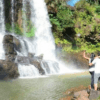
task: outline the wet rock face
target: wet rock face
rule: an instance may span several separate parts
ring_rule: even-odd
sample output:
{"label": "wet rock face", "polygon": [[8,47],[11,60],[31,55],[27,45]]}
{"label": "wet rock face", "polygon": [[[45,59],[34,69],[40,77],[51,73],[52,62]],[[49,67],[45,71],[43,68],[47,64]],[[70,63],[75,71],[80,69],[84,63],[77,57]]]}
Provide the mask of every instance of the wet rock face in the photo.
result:
{"label": "wet rock face", "polygon": [[31,58],[33,58],[35,54],[31,53],[28,53],[28,57]]}
{"label": "wet rock face", "polygon": [[[5,52],[5,62],[1,62],[3,67],[0,68],[6,68],[6,67],[12,71],[8,72],[13,76],[15,71],[12,69],[13,67],[13,65],[12,63],[10,64],[12,65],[8,66],[7,67],[7,62],[8,64],[9,65],[10,62],[13,62],[14,64],[16,58],[16,62],[23,65],[29,65],[29,64],[33,65],[38,69],[40,74],[42,75],[45,74],[45,73],[41,65],[41,62],[43,58],[43,55],[37,56],[33,56],[36,54],[28,53],[28,54],[27,58],[26,56],[18,56],[16,51],[19,51],[20,53],[21,49],[21,45],[19,40],[15,37],[11,35],[5,35],[3,41],[3,45]],[[6,63],[6,65],[4,64],[2,63]],[[10,66],[11,66],[12,66],[11,68]],[[16,70],[18,70],[17,68]]]}
{"label": "wet rock face", "polygon": [[22,47],[20,42],[17,38],[13,37],[14,48],[18,51],[20,52]]}
{"label": "wet rock face", "polygon": [[29,65],[30,63],[29,58],[27,57],[21,56],[17,56],[17,62],[24,65]]}
{"label": "wet rock face", "polygon": [[16,23],[18,19],[18,11],[22,9],[22,0],[15,0],[14,5],[14,13],[15,11],[14,15],[15,21]]}
{"label": "wet rock face", "polygon": [[3,41],[3,45],[5,52],[5,60],[0,60],[0,79],[9,78],[17,78],[19,75],[18,71],[18,67],[16,63],[14,62],[16,58],[17,53],[16,52],[14,46],[13,40],[13,36],[11,35],[5,35]]}
{"label": "wet rock face", "polygon": [[21,50],[21,45],[19,40],[15,37],[11,35],[5,35],[3,41],[3,45],[5,52],[6,59],[4,60],[9,61],[15,61],[16,55],[17,55],[16,50],[20,52]]}
{"label": "wet rock face", "polygon": [[12,62],[1,60],[0,61],[0,79],[7,78],[5,77],[10,78],[17,78],[19,76],[17,64]]}
{"label": "wet rock face", "polygon": [[31,53],[30,55],[31,57],[19,56],[17,56],[17,60],[16,58],[17,63],[24,65],[29,65],[29,64],[33,65],[38,69],[40,74],[43,75],[45,74],[44,70],[42,69],[41,62],[40,60],[35,58],[36,59],[32,58],[32,55]]}
{"label": "wet rock face", "polygon": [[[23,24],[22,26],[23,22],[23,18],[22,17],[24,16],[22,16],[24,12],[23,10],[22,12],[23,4],[23,0],[13,0],[14,4],[13,5],[13,12],[14,10],[13,15],[14,19],[13,17],[14,23],[14,25],[17,25],[17,23],[20,29],[22,33],[23,30]],[[4,0],[4,8],[5,22],[6,23],[11,25],[12,23],[12,0]],[[25,12],[27,19],[30,19],[31,13],[30,4],[28,0],[26,0],[26,12]]]}
{"label": "wet rock face", "polygon": [[[49,74],[52,72],[52,73],[56,72],[60,72],[59,71],[58,63],[51,61],[44,61],[43,58],[43,54],[39,55],[40,56],[35,56],[35,54],[30,53],[29,52],[27,56],[21,56],[17,55],[17,52],[21,52],[22,46],[19,39],[11,35],[5,35],[3,41],[3,45],[5,52],[5,61],[1,62],[1,63],[3,67],[0,68],[2,69],[7,68],[7,71],[10,70],[12,71],[9,71],[9,76],[11,73],[11,77],[14,77],[14,73],[16,74],[16,70],[17,70],[18,72],[18,69],[17,69],[15,70],[13,67],[13,66],[16,67],[15,64],[16,66],[15,61],[16,58],[16,62],[17,64],[26,65],[26,67],[31,66],[29,65],[34,65],[38,70],[40,75],[42,75],[46,74],[45,71]],[[50,68],[51,65],[55,70],[55,71]],[[11,65],[8,63],[12,62]],[[15,65],[13,65],[14,63]],[[4,64],[5,63],[7,64]]]}
{"label": "wet rock face", "polygon": [[[5,19],[7,23],[11,24],[11,7],[12,5],[11,4],[12,0],[4,0],[4,6],[5,10],[4,8],[5,12]],[[22,0],[14,0],[14,21],[17,22],[18,18],[18,12],[22,7]]]}
{"label": "wet rock face", "polygon": [[41,62],[41,61],[34,59],[30,58],[30,64],[34,65],[39,71],[40,74],[42,75],[46,74],[45,73],[42,67]]}
{"label": "wet rock face", "polygon": [[4,0],[4,4],[5,12],[4,11],[5,19],[6,23],[10,23],[11,17],[10,19],[10,14],[11,2],[10,4],[11,0]]}
{"label": "wet rock face", "polygon": [[13,36],[11,35],[5,35],[3,41],[3,45],[5,52],[5,60],[8,61],[13,61],[14,62],[17,54],[15,50],[14,49]]}

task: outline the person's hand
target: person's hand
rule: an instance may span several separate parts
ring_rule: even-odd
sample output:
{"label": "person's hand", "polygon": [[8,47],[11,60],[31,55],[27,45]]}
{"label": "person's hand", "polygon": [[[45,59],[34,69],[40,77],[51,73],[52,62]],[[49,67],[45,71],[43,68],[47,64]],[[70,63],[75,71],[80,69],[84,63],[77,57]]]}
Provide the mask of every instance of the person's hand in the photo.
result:
{"label": "person's hand", "polygon": [[88,60],[91,59],[85,55],[85,50],[83,53],[83,57]]}

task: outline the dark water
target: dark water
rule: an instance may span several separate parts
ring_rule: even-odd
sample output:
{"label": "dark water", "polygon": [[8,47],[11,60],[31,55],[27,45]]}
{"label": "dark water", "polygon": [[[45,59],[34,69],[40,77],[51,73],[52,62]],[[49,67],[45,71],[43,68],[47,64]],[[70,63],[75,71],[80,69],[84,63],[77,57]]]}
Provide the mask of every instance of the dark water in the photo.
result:
{"label": "dark water", "polygon": [[72,87],[78,87],[80,85],[88,86],[90,83],[90,75],[81,75],[75,76],[61,75],[59,76],[52,76],[44,78],[25,79],[18,79],[11,81],[0,81],[0,100],[58,100],[62,97],[64,97],[63,93],[68,89]]}

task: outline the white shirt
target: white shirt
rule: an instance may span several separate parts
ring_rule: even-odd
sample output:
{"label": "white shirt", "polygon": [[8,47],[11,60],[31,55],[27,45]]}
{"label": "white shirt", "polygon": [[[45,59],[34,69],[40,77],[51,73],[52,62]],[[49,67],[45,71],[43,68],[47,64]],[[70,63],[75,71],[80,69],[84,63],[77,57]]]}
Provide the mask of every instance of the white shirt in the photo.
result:
{"label": "white shirt", "polygon": [[97,58],[93,60],[92,64],[95,64],[95,71],[94,69],[95,73],[100,73],[100,58]]}
{"label": "white shirt", "polygon": [[[95,66],[93,64],[89,69],[90,73],[91,72],[95,71]],[[91,63],[91,59],[89,59],[89,63]]]}

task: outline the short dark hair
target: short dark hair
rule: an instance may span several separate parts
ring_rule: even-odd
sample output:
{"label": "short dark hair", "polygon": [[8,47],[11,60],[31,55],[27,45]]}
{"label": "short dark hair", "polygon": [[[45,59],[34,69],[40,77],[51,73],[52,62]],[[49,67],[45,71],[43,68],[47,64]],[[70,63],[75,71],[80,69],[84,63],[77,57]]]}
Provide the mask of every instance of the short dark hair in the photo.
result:
{"label": "short dark hair", "polygon": [[95,55],[94,53],[91,53],[91,58],[90,56],[91,59],[91,63],[94,59]]}

